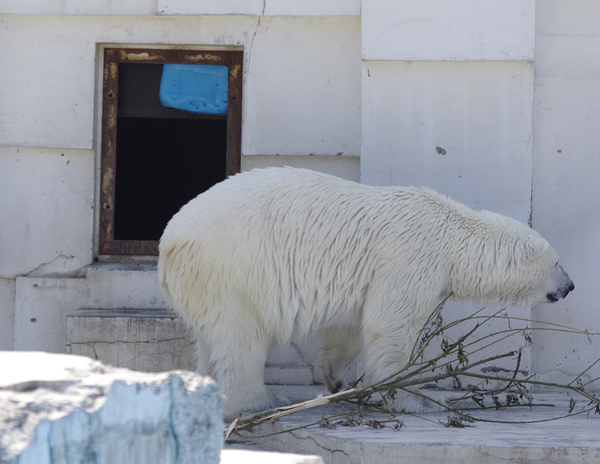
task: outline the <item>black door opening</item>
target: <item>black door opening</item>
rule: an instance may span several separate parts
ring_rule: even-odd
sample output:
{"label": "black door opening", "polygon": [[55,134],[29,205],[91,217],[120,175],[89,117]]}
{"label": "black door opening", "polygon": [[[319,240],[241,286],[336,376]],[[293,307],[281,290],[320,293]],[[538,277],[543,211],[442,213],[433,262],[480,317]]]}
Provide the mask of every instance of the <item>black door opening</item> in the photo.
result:
{"label": "black door opening", "polygon": [[119,64],[119,79],[117,123],[114,235],[115,240],[132,240],[155,241],[159,239],[169,219],[188,201],[226,177],[226,152],[227,130],[226,117],[201,115],[162,106],[158,97],[162,65],[148,64],[123,64]]}
{"label": "black door opening", "polygon": [[[169,219],[188,201],[228,176],[240,172],[241,150],[241,134],[242,70],[243,52],[239,50],[203,50],[183,48],[104,48],[102,111],[98,225],[98,256],[156,256],[158,252],[158,241]],[[214,114],[199,114],[179,109],[163,106],[159,97],[163,67],[167,64],[185,74],[199,71],[203,77],[210,67],[217,68],[220,76],[219,89],[218,111]],[[182,86],[185,92],[195,92],[198,87]],[[166,106],[174,106],[167,100]]]}

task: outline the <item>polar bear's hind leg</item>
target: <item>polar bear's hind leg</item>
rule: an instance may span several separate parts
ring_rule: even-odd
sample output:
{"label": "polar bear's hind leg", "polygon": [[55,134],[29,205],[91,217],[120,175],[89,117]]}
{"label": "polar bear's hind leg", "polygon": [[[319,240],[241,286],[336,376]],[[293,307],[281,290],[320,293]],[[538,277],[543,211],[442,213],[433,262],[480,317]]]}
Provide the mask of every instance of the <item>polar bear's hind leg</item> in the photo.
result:
{"label": "polar bear's hind leg", "polygon": [[[242,412],[261,411],[284,405],[290,403],[288,399],[274,394],[267,389],[264,383],[264,369],[267,356],[270,346],[262,328],[248,318],[241,319],[224,322],[209,332],[205,332],[207,336],[207,342],[210,348],[210,364],[213,368],[214,376],[221,391],[226,397],[225,418],[231,419],[237,416]],[[239,312],[231,314],[244,314]]]}

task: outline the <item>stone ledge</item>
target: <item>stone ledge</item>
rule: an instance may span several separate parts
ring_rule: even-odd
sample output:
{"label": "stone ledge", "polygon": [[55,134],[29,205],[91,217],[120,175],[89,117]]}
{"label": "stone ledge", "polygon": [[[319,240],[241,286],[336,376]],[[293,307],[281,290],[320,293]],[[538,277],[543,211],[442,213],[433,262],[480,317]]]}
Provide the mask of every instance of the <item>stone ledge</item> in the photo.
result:
{"label": "stone ledge", "polygon": [[194,347],[190,332],[180,318],[173,312],[162,309],[93,309],[83,308],[67,316],[67,338],[66,349],[67,353],[87,356],[115,366],[150,372],[158,372],[176,369],[195,370]]}
{"label": "stone ledge", "polygon": [[[464,428],[445,427],[440,423],[448,420],[449,414],[430,414],[419,416],[396,414],[404,425],[399,431],[391,428],[376,429],[363,425],[351,427],[338,425],[335,429],[314,427],[310,429],[300,429],[285,433],[281,432],[317,422],[327,415],[348,411],[347,405],[329,405],[292,414],[274,423],[262,425],[254,429],[255,435],[276,434],[262,439],[243,439],[242,441],[267,450],[296,453],[315,454],[321,456],[326,464],[390,464],[400,462],[404,464],[495,464],[501,462],[560,464],[597,464],[600,460],[600,416],[592,414],[572,415],[563,419],[549,420],[567,414],[569,409],[569,395],[557,393],[534,393],[534,402],[545,406],[516,408],[497,411],[493,407],[472,414],[486,421],[469,424]],[[270,386],[273,391],[294,401],[303,401],[328,392],[322,387]],[[372,416],[365,414],[364,420],[390,418],[388,414]],[[576,411],[589,403],[584,398],[577,398]]]}
{"label": "stone ledge", "polygon": [[302,455],[298,454],[260,451],[237,449],[223,449],[221,453],[220,464],[323,464],[322,458],[315,455]]}
{"label": "stone ledge", "polygon": [[[175,312],[166,309],[110,308],[105,309],[93,308],[82,308],[68,315],[66,323],[66,352],[70,354],[84,355],[115,366],[151,372],[157,372],[175,369],[195,370],[195,351],[192,333]],[[289,385],[311,385],[324,382],[321,370],[318,366],[319,358],[316,340],[308,339],[282,347],[277,347],[271,351],[267,359],[264,377],[266,384]],[[356,377],[357,363],[353,361],[346,371],[348,381],[353,382]]]}
{"label": "stone ledge", "polygon": [[122,317],[163,318],[178,319],[179,317],[175,312],[165,309],[140,309],[136,308],[106,309],[82,308],[67,316],[68,317]]}

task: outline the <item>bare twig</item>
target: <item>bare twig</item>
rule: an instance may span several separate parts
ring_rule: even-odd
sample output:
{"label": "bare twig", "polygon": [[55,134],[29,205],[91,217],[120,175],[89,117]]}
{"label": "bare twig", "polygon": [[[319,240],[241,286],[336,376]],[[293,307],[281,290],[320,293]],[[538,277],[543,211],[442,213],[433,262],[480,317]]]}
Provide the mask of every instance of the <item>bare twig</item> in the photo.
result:
{"label": "bare twig", "polygon": [[[478,406],[474,409],[545,406],[541,404],[534,404],[532,396],[528,392],[528,386],[551,387],[580,395],[589,402],[587,406],[574,413],[576,401],[571,397],[569,414],[553,418],[518,422],[523,423],[543,422],[586,412],[594,411],[600,415],[600,398],[586,391],[585,387],[600,378],[595,378],[585,383],[581,380],[600,360],[598,359],[567,384],[561,384],[536,380],[533,374],[525,377],[519,377],[522,360],[522,348],[470,362],[468,358],[513,336],[524,336],[526,346],[531,344],[530,332],[535,331],[563,332],[586,336],[589,340],[598,334],[557,324],[504,315],[502,309],[490,315],[482,315],[483,308],[468,317],[444,324],[441,313],[446,301],[453,295],[448,295],[433,311],[418,334],[407,364],[403,369],[373,385],[358,387],[359,380],[350,389],[299,403],[273,409],[237,419],[227,428],[226,439],[232,435],[249,430],[256,425],[274,421],[291,414],[335,402],[348,402],[358,409],[335,415],[287,431],[317,426],[334,427],[338,425],[361,425],[363,410],[385,412],[391,415],[390,419],[370,422],[370,426],[381,427],[386,423],[401,424],[386,397],[395,390],[401,390],[442,406],[454,413],[443,425],[463,427],[467,423],[478,421],[508,423],[512,422],[478,418],[456,410],[411,387],[452,379],[456,387],[462,386],[460,378],[473,378],[481,381],[449,404],[454,405],[470,399]],[[482,374],[473,370],[498,360],[513,357],[516,365],[509,371],[509,376]],[[506,320],[509,328],[486,334],[476,335],[479,329],[492,320]],[[474,326],[464,332],[456,341],[448,340],[444,333],[450,329],[474,322]],[[442,338],[441,344],[442,352],[427,358],[425,352],[435,338]],[[370,401],[373,393],[378,393],[382,398],[381,407]],[[481,389],[483,385],[491,381],[498,382],[500,386],[489,390]],[[526,327],[512,327],[511,321],[525,322]],[[345,417],[346,421],[330,422],[336,417]],[[492,406],[486,406],[485,399],[492,400]],[[507,394],[504,401],[500,399],[500,394]],[[354,418],[358,413],[360,420]]]}

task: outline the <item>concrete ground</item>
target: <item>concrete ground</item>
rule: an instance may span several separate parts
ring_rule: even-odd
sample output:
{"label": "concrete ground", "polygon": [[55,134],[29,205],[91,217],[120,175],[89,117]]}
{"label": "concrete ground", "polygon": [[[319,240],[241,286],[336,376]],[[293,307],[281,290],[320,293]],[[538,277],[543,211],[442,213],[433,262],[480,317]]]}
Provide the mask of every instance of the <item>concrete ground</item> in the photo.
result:
{"label": "concrete ground", "polygon": [[[236,438],[228,447],[272,450],[321,456],[326,464],[372,464],[403,463],[412,464],[455,463],[466,464],[511,463],[576,464],[600,463],[600,415],[592,413],[579,414],[556,420],[550,420],[568,414],[570,397],[565,394],[541,393],[534,395],[535,403],[545,406],[511,408],[507,410],[488,409],[471,413],[480,420],[461,428],[441,425],[448,420],[450,413],[423,416],[397,415],[402,424],[399,430],[394,430],[389,422],[386,428],[378,429],[365,425],[365,421],[390,419],[390,414],[365,414],[361,425],[351,426],[337,425],[334,429],[315,426],[308,429],[298,427],[317,422],[325,416],[347,412],[350,405],[335,404],[295,413],[272,424],[267,424],[254,428],[252,435],[257,437],[277,433],[263,438]],[[313,398],[319,393],[326,394],[324,387],[279,386],[271,388],[297,402]],[[589,403],[580,397],[572,413],[580,410]],[[334,424],[340,418],[329,421]]]}

